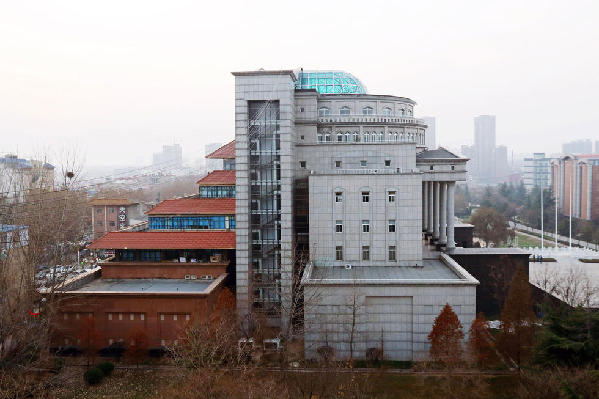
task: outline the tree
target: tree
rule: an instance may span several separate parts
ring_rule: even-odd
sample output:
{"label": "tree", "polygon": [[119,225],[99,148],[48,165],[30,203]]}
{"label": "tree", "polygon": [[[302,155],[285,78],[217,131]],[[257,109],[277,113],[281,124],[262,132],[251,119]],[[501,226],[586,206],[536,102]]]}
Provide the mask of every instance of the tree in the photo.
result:
{"label": "tree", "polygon": [[129,336],[129,346],[126,352],[126,356],[130,357],[138,366],[140,361],[146,357],[148,353],[148,348],[149,344],[147,335],[144,329],[140,328],[132,330]]}
{"label": "tree", "polygon": [[482,207],[478,209],[471,218],[471,222],[474,226],[474,234],[486,242],[487,246],[496,245],[506,241],[510,235],[506,218],[495,209]]}
{"label": "tree", "polygon": [[513,278],[508,293],[508,295],[502,309],[500,319],[500,333],[498,339],[498,346],[500,351],[514,362],[519,370],[522,364],[529,360],[532,350],[535,318],[532,308],[531,290],[527,275],[519,268]]}
{"label": "tree", "polygon": [[461,323],[449,304],[446,304],[435,320],[431,331],[428,336],[431,345],[429,350],[431,358],[436,361],[440,362],[449,367],[454,366],[462,360],[462,340],[464,336]]}
{"label": "tree", "polygon": [[468,346],[472,359],[476,362],[479,367],[482,367],[491,357],[493,353],[493,342],[489,331],[489,327],[486,319],[483,313],[479,312],[473,321],[469,330],[469,335]]}

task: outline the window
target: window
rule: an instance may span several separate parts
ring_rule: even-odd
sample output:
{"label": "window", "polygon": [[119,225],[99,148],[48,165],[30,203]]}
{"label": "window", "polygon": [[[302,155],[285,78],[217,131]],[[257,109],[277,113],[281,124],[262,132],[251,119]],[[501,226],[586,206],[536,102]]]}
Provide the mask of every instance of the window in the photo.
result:
{"label": "window", "polygon": [[362,232],[365,233],[369,233],[370,231],[370,227],[369,220],[362,220]]}
{"label": "window", "polygon": [[451,165],[451,170],[455,170],[455,166],[453,165]]}
{"label": "window", "polygon": [[388,202],[395,202],[395,200],[396,192],[394,191],[389,191],[388,194]]}
{"label": "window", "polygon": [[362,109],[362,114],[365,115],[372,115],[373,113],[373,108],[368,106]]}
{"label": "window", "polygon": [[434,170],[434,166],[432,165],[430,165],[429,170]]}
{"label": "window", "polygon": [[317,136],[317,138],[318,142],[322,142],[323,141],[323,137],[322,133],[318,133]]}
{"label": "window", "polygon": [[388,223],[388,232],[393,233],[396,231],[396,221],[394,220],[389,220]]}
{"label": "window", "polygon": [[349,107],[345,106],[340,109],[340,115],[350,115],[351,111]]}
{"label": "window", "polygon": [[336,203],[340,203],[343,202],[343,192],[335,192],[335,201]]}
{"label": "window", "polygon": [[362,259],[363,261],[367,261],[370,260],[370,247],[368,246],[362,246]]}
{"label": "window", "polygon": [[329,108],[325,107],[321,107],[318,112],[319,116],[320,117],[324,117],[330,115],[330,111]]}
{"label": "window", "polygon": [[391,165],[391,160],[386,160],[384,161],[385,167],[390,167]]}
{"label": "window", "polygon": [[343,259],[343,247],[341,246],[336,246],[335,255],[335,259],[338,261],[342,261]]}
{"label": "window", "polygon": [[346,142],[350,142],[351,140],[351,136],[350,132],[346,132],[345,135],[345,140]]}
{"label": "window", "polygon": [[331,142],[331,135],[330,133],[326,133],[325,136],[325,141],[327,142]]}
{"label": "window", "polygon": [[386,116],[390,116],[392,115],[392,111],[389,107],[385,107],[384,109],[383,107],[383,115]]}
{"label": "window", "polygon": [[110,213],[115,213],[115,208],[114,207],[110,207],[112,208],[108,208],[110,209]]}
{"label": "window", "polygon": [[385,133],[381,132],[379,134],[379,141],[382,142],[384,141],[384,134]]}
{"label": "window", "polygon": [[391,261],[396,261],[396,246],[389,246],[388,249],[388,260]]}
{"label": "window", "polygon": [[360,162],[360,166],[362,167],[366,167],[367,165],[367,161],[365,160],[361,160]]}
{"label": "window", "polygon": [[343,231],[343,227],[342,220],[336,220],[335,232],[338,233],[342,233]]}
{"label": "window", "polygon": [[405,109],[401,109],[400,112],[400,113],[402,116],[405,115]]}
{"label": "window", "polygon": [[356,142],[360,142],[360,136],[358,132],[354,132],[353,135],[353,141]]}
{"label": "window", "polygon": [[364,135],[364,140],[362,141],[366,142],[369,142],[369,132],[365,132]]}
{"label": "window", "polygon": [[342,142],[343,140],[343,134],[341,133],[337,133],[337,142]]}
{"label": "window", "polygon": [[103,226],[103,222],[101,221],[99,221],[97,222],[98,226]]}
{"label": "window", "polygon": [[109,225],[112,227],[114,227],[116,225],[114,221],[109,221]]}
{"label": "window", "polygon": [[97,212],[96,210],[97,213],[102,213],[102,208],[97,208]]}
{"label": "window", "polygon": [[304,140],[304,135],[301,135],[300,138],[302,140]]}
{"label": "window", "polygon": [[300,107],[300,113],[303,113],[304,111],[304,107]]}
{"label": "window", "polygon": [[306,167],[306,161],[300,161],[300,167],[305,169]]}
{"label": "window", "polygon": [[367,191],[363,191],[362,194],[362,202],[365,203],[369,202],[369,192]]}
{"label": "window", "polygon": [[336,162],[335,160],[335,166],[336,168],[340,168],[342,164],[342,161],[337,160]]}

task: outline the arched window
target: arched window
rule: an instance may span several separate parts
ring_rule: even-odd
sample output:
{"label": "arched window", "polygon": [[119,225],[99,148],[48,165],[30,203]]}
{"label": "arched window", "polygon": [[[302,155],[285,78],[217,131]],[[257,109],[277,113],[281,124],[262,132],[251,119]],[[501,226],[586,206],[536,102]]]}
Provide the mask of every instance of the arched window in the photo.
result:
{"label": "arched window", "polygon": [[336,138],[337,136],[337,142],[342,142],[343,140],[343,134],[340,132],[338,132]]}
{"label": "arched window", "polygon": [[379,141],[382,142],[384,141],[384,134],[385,133],[381,132],[379,134]]}
{"label": "arched window", "polygon": [[340,108],[340,115],[350,115],[351,111],[350,107],[344,106]]}
{"label": "arched window", "polygon": [[408,111],[408,115],[412,116],[410,115],[412,115],[412,110],[408,109],[407,113]]}
{"label": "arched window", "polygon": [[393,140],[397,142],[398,140],[398,134],[396,131],[393,135]]}
{"label": "arched window", "polygon": [[405,114],[405,109],[402,108],[400,111],[400,113],[403,117]]}
{"label": "arched window", "polygon": [[353,135],[353,140],[354,142],[358,142],[360,141],[360,137],[358,132],[354,132]]}
{"label": "arched window", "polygon": [[362,110],[363,115],[372,115],[373,113],[373,108],[369,106],[367,106],[362,109]]}
{"label": "arched window", "polygon": [[325,107],[320,107],[318,113],[319,113],[319,117],[323,117],[328,116],[330,115],[330,111],[329,108]]}
{"label": "arched window", "polygon": [[348,130],[345,134],[345,140],[346,142],[350,142],[351,140],[351,135],[349,131]]}
{"label": "arched window", "polygon": [[392,112],[391,108],[387,107],[383,108],[383,115],[386,116],[392,116]]}
{"label": "arched window", "polygon": [[330,133],[326,133],[325,136],[325,142],[331,142],[331,135]]}
{"label": "arched window", "polygon": [[364,140],[362,141],[367,142],[369,142],[370,135],[368,131],[366,131],[365,133],[364,131],[363,137],[364,135]]}
{"label": "arched window", "polygon": [[323,140],[323,134],[319,132],[317,135],[318,139],[318,142],[322,142]]}

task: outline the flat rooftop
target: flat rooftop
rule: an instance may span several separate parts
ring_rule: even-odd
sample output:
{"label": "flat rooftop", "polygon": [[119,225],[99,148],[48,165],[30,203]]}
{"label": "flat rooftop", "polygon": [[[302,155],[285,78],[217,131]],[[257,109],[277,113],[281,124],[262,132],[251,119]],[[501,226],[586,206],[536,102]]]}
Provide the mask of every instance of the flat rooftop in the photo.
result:
{"label": "flat rooftop", "polygon": [[465,283],[478,284],[478,281],[471,276],[454,261],[444,254],[446,261],[442,258],[434,259],[423,259],[423,266],[354,266],[350,269],[340,266],[314,266],[311,271],[309,281],[312,283],[339,283],[343,284],[352,282],[365,283],[412,284],[459,283]]}
{"label": "flat rooftop", "polygon": [[467,248],[457,247],[454,249],[446,251],[450,255],[530,255],[530,252],[519,248]]}
{"label": "flat rooftop", "polygon": [[207,293],[211,291],[210,286],[221,279],[213,280],[196,280],[174,279],[108,279],[98,278],[70,292],[89,293],[110,293],[114,294],[118,293],[155,294],[170,294],[175,293],[198,294]]}

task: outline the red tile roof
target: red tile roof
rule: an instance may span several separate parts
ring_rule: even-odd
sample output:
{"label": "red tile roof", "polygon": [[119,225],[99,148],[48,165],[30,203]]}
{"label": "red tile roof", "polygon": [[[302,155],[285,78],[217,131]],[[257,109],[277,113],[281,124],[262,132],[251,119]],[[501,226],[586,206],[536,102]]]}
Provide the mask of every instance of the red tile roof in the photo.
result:
{"label": "red tile roof", "polygon": [[182,198],[163,201],[146,213],[149,215],[235,215],[235,198],[201,198],[193,197],[191,198]]}
{"label": "red tile roof", "polygon": [[235,139],[219,148],[210,154],[207,155],[206,158],[213,159],[235,159]]}
{"label": "red tile roof", "polygon": [[229,185],[235,185],[235,170],[215,170],[196,182],[199,185],[209,186],[220,185],[224,186]]}
{"label": "red tile roof", "polygon": [[88,249],[234,249],[236,244],[235,231],[212,231],[160,232],[154,231],[132,232],[109,232],[99,239],[94,241],[89,245]]}

